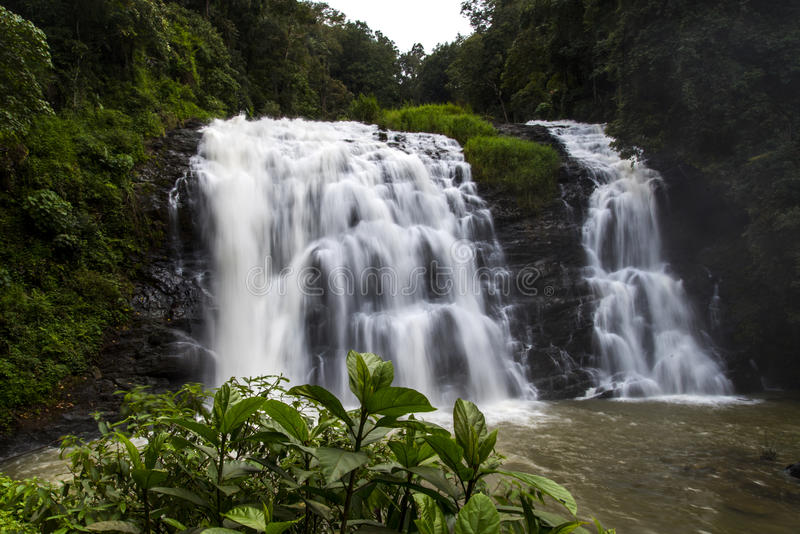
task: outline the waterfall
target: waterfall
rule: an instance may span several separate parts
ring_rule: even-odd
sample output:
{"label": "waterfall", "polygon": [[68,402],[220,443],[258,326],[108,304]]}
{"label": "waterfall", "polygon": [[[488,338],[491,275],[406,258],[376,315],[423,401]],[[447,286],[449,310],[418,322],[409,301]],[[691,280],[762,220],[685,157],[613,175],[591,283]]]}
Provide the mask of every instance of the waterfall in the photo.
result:
{"label": "waterfall", "polygon": [[373,126],[346,122],[326,123],[287,119],[248,121],[240,117],[207,125],[192,167],[203,196],[207,238],[213,260],[212,346],[216,355],[214,382],[218,383],[230,377],[284,373],[293,383],[312,382],[326,386],[340,396],[347,393],[345,360],[347,349],[374,352],[394,362],[396,383],[416,388],[437,403],[449,403],[456,395],[482,401],[526,394],[527,386],[519,363],[515,362],[503,295],[508,276],[488,208],[477,193],[458,143],[441,135],[381,133]]}
{"label": "waterfall", "polygon": [[661,176],[641,162],[623,159],[611,146],[612,139],[605,135],[602,126],[563,121],[559,122],[533,121],[529,123],[546,126],[564,145],[568,153],[590,173],[597,186],[589,200],[588,215],[583,227],[582,242],[588,258],[587,280],[597,299],[594,315],[594,338],[601,368],[599,386],[623,396],[648,396],[682,394],[726,394],[732,389],[715,356],[699,342],[692,310],[681,281],[672,276],[662,255],[655,192]]}

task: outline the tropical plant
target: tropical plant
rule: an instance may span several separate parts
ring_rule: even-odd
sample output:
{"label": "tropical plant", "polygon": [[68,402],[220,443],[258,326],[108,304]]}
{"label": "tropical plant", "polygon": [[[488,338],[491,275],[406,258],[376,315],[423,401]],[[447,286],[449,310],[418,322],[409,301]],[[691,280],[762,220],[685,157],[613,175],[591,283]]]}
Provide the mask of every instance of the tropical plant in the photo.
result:
{"label": "tropical plant", "polygon": [[[178,532],[215,534],[303,532],[418,532],[426,534],[568,533],[580,528],[576,503],[567,489],[544,477],[501,469],[502,459],[495,451],[497,430],[489,432],[484,416],[473,402],[457,399],[453,413],[454,433],[412,415],[435,410],[424,395],[410,388],[393,386],[394,365],[373,354],[350,352],[347,357],[349,386],[359,405],[350,411],[324,387],[308,384],[286,390],[281,376],[229,381],[212,393],[192,384],[173,394],[150,395],[140,389],[127,394],[128,417],[115,424],[100,422],[101,438],[88,443],[72,438],[63,443],[75,477],[61,487],[20,483],[18,491],[11,483],[0,497],[0,504],[21,513],[3,520],[31,523],[43,532]],[[562,518],[537,507],[549,499],[566,508],[569,518]]]}

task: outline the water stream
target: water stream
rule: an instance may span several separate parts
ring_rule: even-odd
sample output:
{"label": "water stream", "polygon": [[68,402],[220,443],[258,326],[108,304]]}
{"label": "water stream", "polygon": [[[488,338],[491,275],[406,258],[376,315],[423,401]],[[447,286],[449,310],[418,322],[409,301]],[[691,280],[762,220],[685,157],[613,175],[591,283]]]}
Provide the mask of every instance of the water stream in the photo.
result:
{"label": "water stream", "polygon": [[340,395],[347,395],[345,356],[348,349],[377,353],[394,361],[397,382],[425,392],[433,402],[448,405],[458,396],[484,401],[526,395],[527,385],[513,354],[514,342],[508,328],[502,286],[507,277],[501,250],[495,238],[491,214],[478,195],[458,143],[443,136],[428,134],[391,134],[392,141],[381,141],[376,127],[355,123],[326,123],[284,119],[248,121],[241,117],[226,121],[216,121],[206,128],[193,166],[204,198],[208,237],[214,264],[212,346],[217,357],[215,383],[233,376],[285,373],[294,383],[318,382]]}
{"label": "water stream", "polygon": [[588,216],[584,223],[582,240],[587,256],[587,280],[598,300],[594,316],[594,341],[600,364],[600,389],[613,390],[620,396],[656,396],[682,394],[722,395],[730,392],[732,387],[715,355],[701,344],[693,312],[681,281],[672,274],[662,252],[656,197],[656,188],[661,180],[660,175],[642,162],[623,158],[611,147],[612,139],[605,135],[602,125],[577,123],[569,121],[552,122],[534,121],[528,124],[544,125],[564,144],[567,152],[591,174],[597,186],[589,200]]}

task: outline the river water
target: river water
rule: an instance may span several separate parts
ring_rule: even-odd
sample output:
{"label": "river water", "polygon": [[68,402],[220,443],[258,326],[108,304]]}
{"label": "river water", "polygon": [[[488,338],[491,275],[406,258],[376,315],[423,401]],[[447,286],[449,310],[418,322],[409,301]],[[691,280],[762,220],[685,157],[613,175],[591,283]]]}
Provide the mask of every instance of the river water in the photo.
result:
{"label": "river water", "polygon": [[[756,399],[729,401],[687,398],[686,402],[640,401],[569,401],[533,404],[514,410],[515,418],[502,424],[497,447],[506,454],[510,467],[551,477],[568,487],[578,500],[580,517],[598,517],[606,527],[616,527],[619,533],[791,533],[800,530],[800,481],[783,473],[785,465],[800,461],[799,397],[775,396]],[[777,453],[775,461],[762,458],[767,448]]]}

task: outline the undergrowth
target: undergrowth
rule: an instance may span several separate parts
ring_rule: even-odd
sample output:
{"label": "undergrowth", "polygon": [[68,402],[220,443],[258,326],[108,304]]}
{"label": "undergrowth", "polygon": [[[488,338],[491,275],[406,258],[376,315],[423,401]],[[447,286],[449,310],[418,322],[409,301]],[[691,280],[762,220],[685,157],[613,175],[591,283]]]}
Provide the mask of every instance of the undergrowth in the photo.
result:
{"label": "undergrowth", "polygon": [[[377,533],[400,532],[430,534],[566,534],[583,531],[575,500],[567,489],[546,477],[503,469],[503,458],[495,450],[498,430],[490,431],[480,410],[471,401],[456,400],[453,410],[453,431],[415,418],[414,413],[434,411],[427,398],[413,389],[393,386],[394,365],[373,354],[350,352],[346,359],[350,388],[359,406],[348,411],[334,395],[320,386],[307,384],[286,390],[283,377],[231,380],[212,393],[192,384],[175,393],[150,395],[140,389],[127,394],[128,418],[116,424],[100,422],[101,438],[90,443],[71,438],[64,441],[64,453],[69,459],[73,478],[62,485],[0,480],[0,525],[45,533],[89,532],[238,534],[244,532],[283,533]],[[598,534],[614,534],[595,522]]]}

